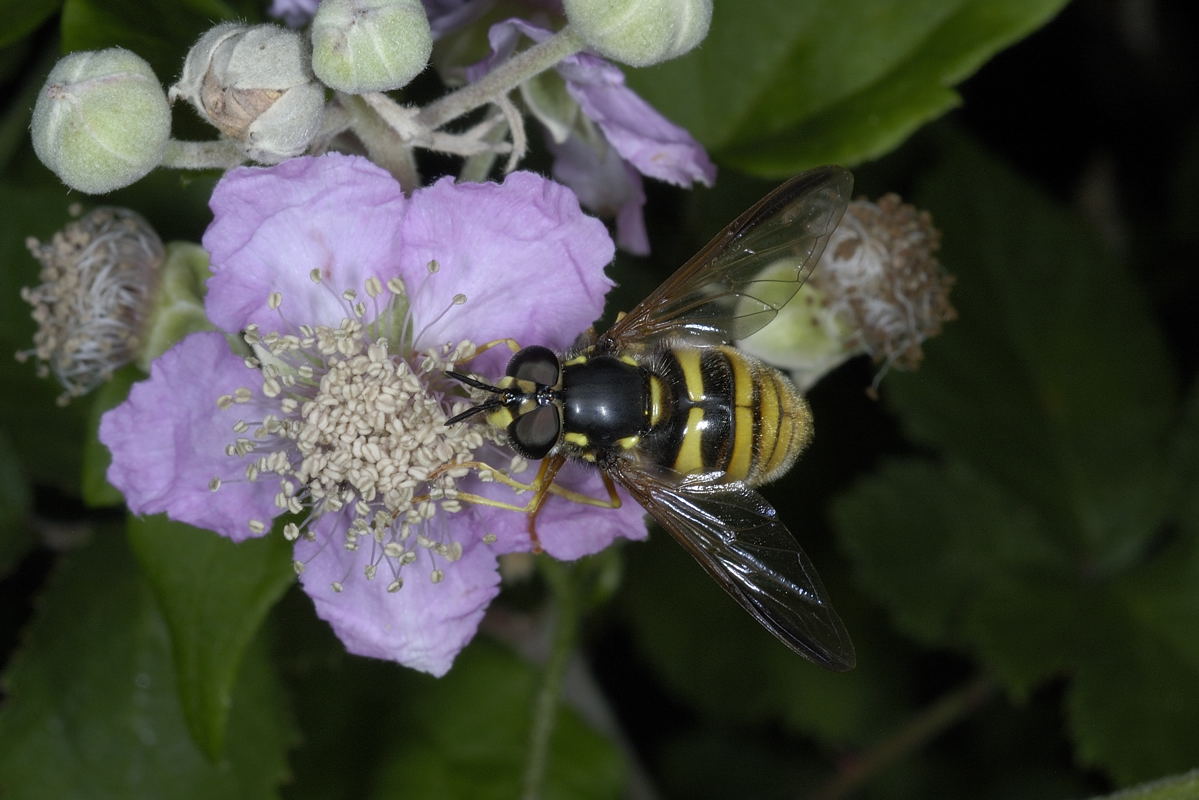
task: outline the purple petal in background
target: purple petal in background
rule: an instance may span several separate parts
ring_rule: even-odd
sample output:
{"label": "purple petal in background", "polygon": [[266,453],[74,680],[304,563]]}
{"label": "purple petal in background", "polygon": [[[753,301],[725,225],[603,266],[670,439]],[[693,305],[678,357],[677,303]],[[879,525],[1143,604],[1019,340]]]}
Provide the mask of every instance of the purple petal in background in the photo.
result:
{"label": "purple petal in background", "polygon": [[583,206],[602,216],[616,218],[616,244],[626,252],[636,255],[647,255],[650,249],[643,211],[646,200],[641,176],[612,148],[603,142],[588,143],[582,136],[574,135],[560,144],[547,137],[547,145],[554,156],[553,177],[573,190]]}

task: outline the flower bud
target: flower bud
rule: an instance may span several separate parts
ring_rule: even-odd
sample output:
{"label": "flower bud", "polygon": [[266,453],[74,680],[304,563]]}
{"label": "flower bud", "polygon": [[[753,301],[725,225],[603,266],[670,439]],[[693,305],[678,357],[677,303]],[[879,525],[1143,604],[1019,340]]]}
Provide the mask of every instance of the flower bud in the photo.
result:
{"label": "flower bud", "polygon": [[144,219],[128,209],[100,207],[68,225],[45,244],[31,238],[27,243],[33,256],[41,263],[39,287],[22,289],[22,298],[33,307],[33,319],[38,323],[33,350],[17,353],[20,361],[34,355],[39,363],[39,375],[53,374],[66,390],[60,401],[89,392],[136,357],[164,256],[163,243]]}
{"label": "flower bud", "polygon": [[170,99],[183,98],[189,101],[201,115],[227,136],[240,142],[248,157],[263,163],[275,163],[303,153],[319,130],[325,99],[323,86],[315,80],[310,68],[307,44],[301,34],[273,25],[248,26],[227,22],[204,33],[188,54],[180,80],[169,90]]}
{"label": "flower bud", "polygon": [[587,44],[588,48],[611,59],[633,66],[648,66],[680,56],[695,47],[707,34],[712,12],[712,0],[563,0],[564,11],[572,28]]}
{"label": "flower bud", "polygon": [[70,187],[91,194],[106,193],[138,181],[162,161],[170,131],[170,111],[164,92],[148,63],[132,52],[118,47],[104,50],[77,52],[64,57],[52,69],[36,101],[32,119],[32,140],[37,157]]}
{"label": "flower bud", "polygon": [[[829,371],[855,355],[866,353],[886,368],[915,369],[922,357],[922,342],[940,332],[942,323],[957,317],[948,297],[953,281],[934,258],[941,237],[928,214],[902,202],[898,196],[889,193],[877,203],[861,200],[850,203],[810,279],[781,311],[773,323],[740,343],[745,350],[769,362],[788,369],[801,390],[807,390]],[[789,262],[783,269],[794,269]]]}
{"label": "flower bud", "polygon": [[324,84],[339,91],[356,94],[372,91],[387,91],[405,86],[426,67],[432,48],[432,34],[421,0],[325,0],[318,6],[312,26],[313,70]]}

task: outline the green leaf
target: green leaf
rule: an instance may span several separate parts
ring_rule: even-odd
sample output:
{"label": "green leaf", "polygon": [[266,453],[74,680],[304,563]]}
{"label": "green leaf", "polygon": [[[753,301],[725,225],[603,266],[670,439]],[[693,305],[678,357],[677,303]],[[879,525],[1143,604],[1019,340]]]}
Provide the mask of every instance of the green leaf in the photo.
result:
{"label": "green leaf", "polygon": [[4,0],[0,5],[0,14],[5,21],[3,28],[0,32],[0,47],[5,47],[14,43],[36,30],[39,26],[55,13],[62,4],[62,0]]}
{"label": "green leaf", "polygon": [[20,363],[9,354],[32,349],[35,325],[31,318],[31,308],[20,296],[21,287],[38,285],[39,265],[26,248],[25,239],[30,236],[45,240],[67,222],[67,201],[61,187],[41,188],[14,181],[0,181],[0,207],[5,209],[5,224],[0,226],[0,298],[0,383],[6,391],[0,393],[0,418],[31,482],[46,484],[73,495],[77,492],[87,409],[86,403],[73,403],[64,408],[57,405],[56,400],[62,389],[53,378],[39,378],[33,361]]}
{"label": "green leaf", "polygon": [[224,751],[235,681],[245,652],[268,611],[294,579],[287,546],[282,537],[269,536],[236,544],[215,534],[173,522],[160,515],[129,520],[128,531],[131,546],[156,597],[170,632],[181,704],[187,725],[198,746],[213,760],[219,759]]}
{"label": "green leaf", "polygon": [[1199,379],[1192,384],[1183,412],[1177,434],[1171,443],[1169,474],[1173,477],[1174,505],[1180,509],[1179,518],[1189,536],[1199,536],[1199,493],[1194,490],[1199,484]]}
{"label": "green leaf", "polygon": [[[539,675],[539,671],[494,644],[476,640],[459,657],[450,673],[439,680],[408,671],[398,673],[393,689],[404,698],[397,716],[388,723],[395,733],[390,747],[379,757],[380,768],[372,798],[412,797],[467,798],[471,800],[502,799],[519,796]],[[575,712],[563,706],[560,710],[550,744],[544,794],[546,800],[557,798],[621,798],[625,766],[613,743],[586,725]]]}
{"label": "green leaf", "polygon": [[226,2],[222,0],[188,0],[176,3],[155,3],[152,10],[154,25],[146,25],[147,4],[138,0],[66,0],[63,6],[62,23],[62,48],[64,52],[101,49],[114,46],[122,46],[137,53],[150,63],[161,81],[170,82],[179,74],[188,49],[209,28],[222,21],[237,19],[260,19],[262,12],[260,4],[245,0]]}
{"label": "green leaf", "polygon": [[931,646],[977,647],[987,665],[1018,695],[1023,695],[1044,678],[1063,668],[1074,650],[1072,619],[1093,612],[1094,597],[1080,583],[1067,554],[1056,548],[1039,521],[1019,501],[990,484],[959,462],[940,467],[918,461],[894,461],[836,501],[832,512],[844,544],[858,567],[860,582],[890,610],[903,632]]}
{"label": "green leaf", "polygon": [[953,454],[999,484],[1045,518],[1049,534],[1092,570],[1110,573],[1135,560],[1146,540],[1162,521],[1169,485],[1162,457],[1176,411],[1175,381],[1160,333],[1151,320],[1143,292],[1084,225],[1032,187],[970,145],[950,139],[945,156],[929,172],[917,204],[932,211],[945,236],[941,260],[957,278],[952,298],[960,317],[927,347],[927,357],[919,372],[890,374],[883,390],[911,438]]}
{"label": "green leaf", "polygon": [[710,33],[702,45],[685,57],[630,75],[630,83],[655,107],[697,136],[722,161],[765,176],[780,177],[823,163],[854,163],[889,152],[918,127],[958,103],[958,96],[949,87],[972,74],[992,55],[1044,24],[1065,4],[1065,0],[919,0],[902,4],[884,0],[822,0],[797,4],[791,0],[760,0],[751,4],[716,3]]}
{"label": "green leaf", "polygon": [[1194,491],[1184,476],[1199,449],[1199,413],[1192,407],[1183,426],[1177,428],[1173,381],[1159,333],[1150,322],[1140,290],[1078,223],[996,164],[962,142],[950,141],[945,160],[933,168],[920,204],[934,210],[945,236],[944,261],[958,277],[954,300],[961,318],[928,346],[928,357],[919,373],[888,377],[886,392],[911,438],[940,451],[940,462],[912,459],[889,463],[837,501],[833,514],[865,588],[884,603],[905,632],[929,644],[970,650],[1018,697],[1052,675],[1067,675],[1071,728],[1080,758],[1128,782],[1191,766],[1199,727],[1199,644],[1192,633],[1199,613],[1199,559],[1193,535],[1168,536]]}
{"label": "green leaf", "polygon": [[[1103,800],[1190,800],[1199,795],[1199,770],[1193,770],[1184,774],[1161,779],[1109,795],[1104,796]],[[1097,797],[1093,800],[1101,800]]]}
{"label": "green leaf", "polygon": [[782,645],[722,591],[669,536],[657,530],[647,544],[627,547],[627,571],[621,595],[622,608],[638,649],[677,698],[714,719],[737,724],[783,722],[791,728],[837,746],[865,743],[896,722],[902,711],[900,676],[904,649],[882,630],[868,628],[866,615],[850,616],[843,600],[853,598],[851,593],[830,588],[858,648],[858,666],[849,673],[834,673],[815,666]]}
{"label": "green leaf", "polygon": [[18,457],[5,430],[0,428],[0,578],[6,577],[15,565],[33,545],[34,538],[27,521],[31,500],[30,488],[22,472]]}
{"label": "green leaf", "polygon": [[64,558],[43,593],[40,608],[6,674],[7,703],[0,713],[0,772],[4,777],[4,796],[9,799],[151,797],[161,800],[273,797],[285,774],[285,750],[290,738],[287,716],[272,672],[262,648],[252,648],[245,659],[232,704],[228,757],[213,765],[193,743],[180,709],[166,626],[119,533],[106,529],[88,546]]}
{"label": "green leaf", "polygon": [[1109,769],[1121,782],[1128,783],[1179,770],[1195,763],[1195,742],[1199,741],[1199,637],[1194,636],[1199,613],[1199,542],[1188,536],[1162,551],[1151,563],[1121,580],[1113,589],[1118,607],[1088,653],[1070,689],[1071,723],[1083,761]]}

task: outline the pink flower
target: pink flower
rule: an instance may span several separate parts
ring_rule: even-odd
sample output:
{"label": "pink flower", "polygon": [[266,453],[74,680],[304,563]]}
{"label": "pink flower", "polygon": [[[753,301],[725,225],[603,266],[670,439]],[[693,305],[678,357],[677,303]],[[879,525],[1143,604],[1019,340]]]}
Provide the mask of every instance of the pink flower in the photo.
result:
{"label": "pink flower", "polygon": [[[125,403],[103,416],[99,436],[114,454],[109,476],[135,513],[158,513],[238,540],[265,534],[281,514],[304,589],[351,652],[388,659],[440,676],[475,632],[488,603],[498,592],[497,555],[531,548],[524,514],[457,499],[464,492],[522,506],[528,498],[490,480],[483,470],[442,466],[479,460],[511,474],[512,454],[486,425],[443,425],[446,418],[471,404],[442,370],[457,367],[498,375],[510,351],[498,346],[471,360],[476,345],[506,336],[563,350],[599,314],[611,283],[602,273],[614,249],[601,223],[582,214],[571,191],[531,173],[512,173],[503,184],[455,184],[447,178],[406,198],[388,174],[360,157],[329,155],[289,161],[269,169],[234,169],[219,182],[211,202],[215,217],[203,240],[213,259],[206,303],[209,318],[225,332],[191,334],[153,363],[150,378],[134,387]],[[644,538],[643,511],[630,501],[621,510],[599,509],[550,496],[537,522],[542,546],[550,555],[569,559],[596,552],[620,536]],[[594,471],[575,465],[562,481],[575,490],[604,498],[602,482]],[[532,469],[512,476],[529,482]]]}

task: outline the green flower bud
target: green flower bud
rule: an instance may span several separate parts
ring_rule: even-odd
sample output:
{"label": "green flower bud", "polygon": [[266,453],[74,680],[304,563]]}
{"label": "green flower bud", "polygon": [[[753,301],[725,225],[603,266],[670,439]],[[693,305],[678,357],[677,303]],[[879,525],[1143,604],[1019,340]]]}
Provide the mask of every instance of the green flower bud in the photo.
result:
{"label": "green flower bud", "polygon": [[182,98],[190,102],[201,115],[227,136],[241,143],[247,156],[262,163],[275,163],[304,153],[319,130],[325,103],[325,88],[315,80],[310,67],[307,43],[299,33],[271,25],[248,26],[227,22],[204,33],[188,54],[180,80],[169,91],[170,100]]}
{"label": "green flower bud", "polygon": [[106,193],[138,181],[162,161],[170,131],[170,111],[164,92],[148,63],[132,52],[118,47],[104,50],[77,52],[64,57],[53,67],[36,102],[32,119],[32,140],[37,157],[71,188],[90,194]]}
{"label": "green flower bud", "polygon": [[432,48],[432,34],[421,0],[325,0],[318,7],[312,25],[313,71],[324,84],[338,91],[354,94],[400,88],[408,83],[426,67]]}
{"label": "green flower bud", "polygon": [[564,11],[572,28],[587,44],[588,48],[611,59],[636,67],[648,66],[680,56],[695,47],[707,34],[712,12],[712,0],[563,0]]}
{"label": "green flower bud", "polygon": [[[812,276],[770,325],[739,343],[742,348],[764,360],[790,370],[797,385],[805,392],[830,370],[856,355],[868,354],[884,368],[916,369],[922,357],[922,342],[940,332],[943,323],[957,316],[948,298],[953,279],[944,272],[935,256],[940,237],[929,216],[889,193],[876,203],[863,200],[853,201],[829,241]],[[780,273],[791,274],[793,263],[780,264]],[[762,271],[767,276],[775,266]]]}

